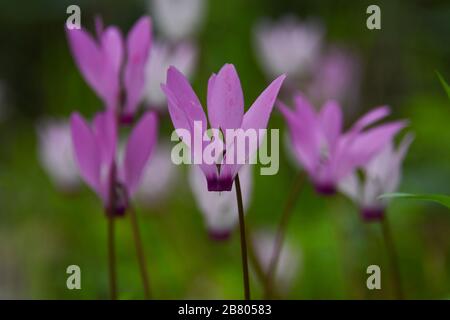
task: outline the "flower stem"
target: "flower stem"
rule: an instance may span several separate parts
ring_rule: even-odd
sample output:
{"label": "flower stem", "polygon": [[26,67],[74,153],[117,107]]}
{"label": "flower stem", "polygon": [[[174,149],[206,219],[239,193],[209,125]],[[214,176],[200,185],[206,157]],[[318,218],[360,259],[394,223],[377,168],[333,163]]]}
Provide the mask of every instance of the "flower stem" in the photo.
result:
{"label": "flower stem", "polygon": [[244,292],[245,300],[250,300],[250,292],[249,275],[248,268],[247,247],[245,229],[244,211],[243,206],[242,195],[240,183],[238,174],[236,175],[235,182],[237,202],[239,216],[240,234],[241,249],[242,261],[243,274]]}
{"label": "flower stem", "polygon": [[396,252],[395,247],[387,217],[386,216],[380,221],[381,225],[384,239],[386,246],[387,252],[389,256],[391,270],[393,277],[393,281],[394,285],[395,295],[398,300],[403,300],[403,295],[401,281],[400,272],[398,262],[398,258]]}
{"label": "flower stem", "polygon": [[113,215],[107,215],[108,225],[107,231],[108,245],[108,260],[109,272],[110,294],[111,300],[116,300],[117,298],[116,270],[115,244],[115,228],[114,223],[115,223]]}
{"label": "flower stem", "polygon": [[139,229],[136,212],[132,205],[129,206],[129,211],[132,228],[135,245],[141,276],[143,288],[144,288],[144,295],[145,299],[150,299],[150,292],[149,279],[147,271],[147,267],[145,258],[141,239]]}
{"label": "flower stem", "polygon": [[270,261],[267,271],[265,287],[265,297],[270,298],[273,294],[274,287],[273,280],[274,276],[276,273],[276,269],[281,252],[282,246],[288,223],[294,207],[296,201],[299,195],[304,179],[304,175],[302,171],[297,177],[292,188],[285,205],[277,231]]}

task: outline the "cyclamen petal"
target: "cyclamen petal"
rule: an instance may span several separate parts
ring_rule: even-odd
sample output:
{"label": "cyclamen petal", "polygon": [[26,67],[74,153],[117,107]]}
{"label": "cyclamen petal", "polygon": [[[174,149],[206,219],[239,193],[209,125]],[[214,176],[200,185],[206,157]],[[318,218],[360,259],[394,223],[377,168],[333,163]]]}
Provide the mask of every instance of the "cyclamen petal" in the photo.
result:
{"label": "cyclamen petal", "polygon": [[67,29],[66,32],[71,51],[77,65],[86,82],[90,85],[100,98],[109,102],[109,93],[105,91],[104,85],[105,73],[108,68],[105,61],[103,51],[92,37],[83,29],[73,29],[71,30]]}
{"label": "cyclamen petal", "polygon": [[80,175],[91,188],[97,192],[100,193],[100,161],[101,161],[97,141],[93,132],[82,116],[78,113],[74,113],[71,117],[70,121],[71,127],[72,139],[75,157],[80,171]]}
{"label": "cyclamen petal", "polygon": [[239,128],[241,125],[244,112],[244,99],[240,81],[235,68],[230,64],[225,64],[217,75],[213,75],[208,83],[208,116],[211,126],[215,128],[219,128],[223,130]]}
{"label": "cyclamen petal", "polygon": [[134,25],[128,35],[127,40],[127,63],[124,72],[124,85],[127,95],[124,109],[125,115],[131,115],[135,113],[137,106],[142,98],[145,81],[145,68],[151,45],[151,22],[149,17],[142,17]]}
{"label": "cyclamen petal", "polygon": [[131,133],[126,146],[123,168],[124,182],[127,188],[130,197],[136,190],[143,170],[152,152],[157,140],[157,115],[153,112],[147,112],[136,125]]}

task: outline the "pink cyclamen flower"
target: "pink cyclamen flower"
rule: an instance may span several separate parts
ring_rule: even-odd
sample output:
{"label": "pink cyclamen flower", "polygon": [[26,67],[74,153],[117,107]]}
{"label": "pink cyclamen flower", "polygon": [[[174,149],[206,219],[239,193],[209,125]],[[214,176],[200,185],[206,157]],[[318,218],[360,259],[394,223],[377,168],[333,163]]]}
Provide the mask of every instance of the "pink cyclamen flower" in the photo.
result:
{"label": "pink cyclamen flower", "polygon": [[156,141],[157,133],[157,119],[155,114],[151,112],[145,113],[133,129],[126,144],[123,161],[118,162],[117,156],[117,142],[118,136],[116,116],[112,109],[97,114],[94,118],[92,125],[88,124],[80,114],[74,113],[71,117],[71,132],[76,160],[82,177],[89,186],[98,194],[109,214],[118,215],[124,214],[128,204],[128,200],[137,190],[142,172],[151,154]]}
{"label": "pink cyclamen flower", "polygon": [[386,200],[377,198],[384,193],[388,193],[395,192],[401,180],[401,169],[403,160],[413,139],[412,135],[408,134],[403,139],[396,150],[391,142],[384,148],[369,162],[363,168],[363,177],[361,177],[355,172],[351,173],[339,183],[339,190],[351,198],[360,208],[363,219],[367,221],[383,219],[386,205]]}
{"label": "pink cyclamen flower", "polygon": [[80,183],[80,179],[75,162],[71,137],[70,127],[67,120],[61,120],[47,119],[39,123],[38,127],[39,147],[39,157],[41,164],[56,186],[63,191],[72,191],[78,187]]}
{"label": "pink cyclamen flower", "polygon": [[[205,220],[206,227],[211,238],[215,240],[225,240],[229,238],[238,221],[238,209],[234,191],[234,185],[231,192],[208,192],[207,185],[202,172],[197,166],[192,166],[189,177],[189,182],[199,208]],[[246,213],[250,202],[252,187],[252,169],[248,164],[240,169],[240,179],[244,210]]]}
{"label": "pink cyclamen flower", "polygon": [[[281,289],[283,293],[287,293],[301,272],[302,264],[302,250],[297,246],[293,246],[293,242],[285,241],[282,246],[279,258],[274,281],[277,285],[277,289]],[[261,264],[261,266],[265,274],[268,273],[273,255],[274,244],[276,243],[276,236],[274,232],[262,229],[255,232],[252,237],[252,242],[253,240],[256,255]]]}
{"label": "pink cyclamen flower", "polygon": [[145,66],[151,45],[151,21],[149,17],[142,17],[132,27],[124,43],[120,30],[114,26],[109,26],[104,31],[101,21],[97,20],[97,40],[92,37],[85,29],[66,29],[68,39],[72,54],[79,69],[85,80],[102,100],[106,107],[114,110],[121,115],[124,121],[130,121],[134,114],[142,98],[145,81]]}
{"label": "pink cyclamen flower", "polygon": [[359,93],[359,87],[361,72],[360,64],[357,56],[348,50],[337,47],[333,47],[326,52],[318,61],[312,76],[312,81],[308,88],[308,95],[318,101],[324,102],[331,99],[336,100],[341,103],[355,104]]}
{"label": "pink cyclamen flower", "polygon": [[315,186],[317,191],[323,194],[334,194],[338,183],[355,169],[366,164],[384,147],[389,143],[395,134],[405,126],[405,121],[398,121],[367,128],[385,117],[391,112],[387,106],[379,107],[369,112],[359,119],[347,132],[343,132],[343,121],[342,110],[337,102],[327,101],[320,112],[316,112],[309,102],[302,95],[298,94],[294,98],[296,110],[292,110],[282,103],[278,103],[279,108],[287,122],[291,139],[292,147],[298,160],[305,169]]}
{"label": "pink cyclamen flower", "polygon": [[151,13],[155,20],[156,27],[164,36],[166,38],[172,41],[177,41],[192,36],[199,28],[203,22],[205,15],[207,4],[207,0],[151,0],[149,8]]}
{"label": "pink cyclamen flower", "polygon": [[323,34],[323,29],[321,25],[313,21],[301,22],[295,17],[288,16],[276,23],[265,21],[260,22],[256,27],[254,33],[256,54],[259,58],[264,71],[270,76],[281,74],[286,74],[290,77],[300,77],[311,70],[319,54],[322,42]]}
{"label": "pink cyclamen flower", "polygon": [[148,61],[146,68],[146,74],[145,99],[150,107],[158,109],[166,108],[166,101],[164,93],[161,90],[160,84],[165,81],[167,70],[172,64],[174,66],[190,79],[195,67],[197,56],[197,48],[192,42],[183,42],[173,45],[163,41],[155,41],[152,46]]}
{"label": "pink cyclamen flower", "polygon": [[[213,74],[209,79],[207,97],[208,118],[211,128],[224,132],[229,129],[242,129],[244,133],[249,129],[258,130],[266,128],[275,101],[285,76],[280,76],[271,83],[260,95],[245,114],[243,93],[238,75],[232,64],[225,64],[217,75]],[[184,129],[190,132],[191,137],[195,136],[194,130],[201,130],[200,137],[204,136],[207,129],[207,118],[198,98],[186,78],[174,67],[170,67],[167,73],[167,82],[161,86],[167,97],[169,112],[175,129]],[[199,165],[206,178],[209,191],[230,191],[237,173],[242,165],[234,161],[226,161],[227,150],[236,149],[232,141],[227,141],[222,162],[209,164],[204,162]],[[244,150],[246,162],[256,150]],[[192,156],[198,151],[194,148],[190,148]],[[184,141],[189,146],[195,146],[191,141]],[[242,154],[236,154],[242,150],[237,150],[233,155],[240,157]],[[200,128],[195,126],[194,121],[201,124]],[[257,146],[263,141],[259,136]],[[203,143],[202,152],[208,144]],[[225,162],[234,162],[230,164]]]}

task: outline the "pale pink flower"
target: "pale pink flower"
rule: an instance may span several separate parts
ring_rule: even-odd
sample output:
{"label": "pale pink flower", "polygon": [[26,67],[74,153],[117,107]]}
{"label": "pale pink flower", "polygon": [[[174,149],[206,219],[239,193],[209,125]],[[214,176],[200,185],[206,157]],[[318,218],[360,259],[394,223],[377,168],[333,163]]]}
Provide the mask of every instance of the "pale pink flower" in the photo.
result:
{"label": "pale pink flower", "polygon": [[[300,248],[294,248],[290,242],[285,241],[282,246],[274,279],[277,289],[281,289],[285,293],[289,291],[301,271],[302,253]],[[253,235],[252,239],[255,249],[255,253],[260,262],[264,272],[267,273],[271,263],[275,241],[275,233],[265,230],[259,230]]]}
{"label": "pale pink flower", "polygon": [[160,109],[166,108],[166,99],[164,94],[161,89],[161,85],[165,80],[168,68],[172,65],[174,66],[189,78],[190,78],[195,68],[197,57],[197,47],[192,43],[187,41],[172,45],[164,41],[155,41],[153,44],[146,67],[146,75],[145,100],[150,107]]}
{"label": "pale pink flower", "polygon": [[[196,201],[202,215],[203,215],[208,232],[211,237],[216,240],[228,239],[238,222],[238,210],[234,183],[231,191],[219,192],[208,192],[207,183],[201,170],[196,166],[191,166],[189,177],[189,182]],[[239,175],[243,200],[244,212],[246,212],[250,202],[252,187],[252,167],[246,165],[240,169]]]}
{"label": "pale pink flower", "polygon": [[282,74],[287,74],[290,79],[304,76],[312,69],[320,52],[323,36],[323,29],[321,25],[315,22],[309,21],[301,22],[296,17],[288,16],[277,22],[262,21],[256,27],[254,31],[256,53],[260,61],[261,66],[270,77]]}
{"label": "pale pink flower", "polygon": [[383,218],[385,211],[386,204],[386,199],[379,199],[379,196],[385,193],[391,193],[396,191],[401,179],[401,169],[403,160],[413,139],[413,135],[406,135],[396,150],[391,142],[383,149],[369,162],[363,168],[363,178],[354,172],[342,180],[339,184],[339,190],[348,196],[360,207],[362,216],[364,220],[378,220]]}
{"label": "pale pink flower", "polygon": [[317,191],[323,194],[334,194],[338,183],[355,169],[365,165],[382,149],[391,141],[395,134],[399,132],[406,124],[402,120],[381,125],[371,126],[388,115],[390,111],[386,106],[376,108],[359,119],[347,132],[343,132],[343,115],[339,104],[333,101],[327,101],[320,112],[316,112],[307,99],[300,94],[296,94],[294,100],[296,109],[292,110],[282,103],[278,104],[279,108],[286,120],[291,138],[291,147],[294,151],[297,159],[308,174]]}
{"label": "pale pink flower", "polygon": [[69,123],[65,120],[46,119],[38,124],[37,132],[38,130],[39,146],[38,153],[41,164],[56,186],[63,191],[72,191],[79,187],[80,181],[79,175],[74,156]]}
{"label": "pale pink flower", "polygon": [[193,35],[199,28],[203,22],[206,10],[207,1],[203,0],[150,0],[150,10],[152,17],[154,17],[157,28],[164,36],[164,37],[173,41],[178,41]]}

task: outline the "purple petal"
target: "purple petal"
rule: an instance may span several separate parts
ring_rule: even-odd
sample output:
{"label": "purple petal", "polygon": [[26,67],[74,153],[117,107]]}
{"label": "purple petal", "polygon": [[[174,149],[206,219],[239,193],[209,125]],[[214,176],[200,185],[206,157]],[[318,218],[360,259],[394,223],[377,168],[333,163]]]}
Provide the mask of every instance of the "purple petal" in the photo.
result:
{"label": "purple petal", "polygon": [[330,152],[334,152],[335,147],[338,140],[341,134],[342,128],[342,112],[340,107],[338,103],[334,101],[328,101],[323,108],[320,114],[320,118],[324,134],[330,149]]}
{"label": "purple petal", "polygon": [[[172,65],[168,70],[166,84],[163,88],[167,96],[167,89],[171,92],[172,106],[176,105],[180,109],[184,112],[189,122],[189,126],[178,126],[182,124],[177,116],[178,116],[178,112],[174,110],[173,114],[175,117],[171,115],[175,128],[180,128],[189,129],[193,127],[193,121],[201,121],[205,130],[207,123],[205,114],[199,100],[185,76],[174,67]],[[171,112],[170,107],[169,103],[169,112]]]}
{"label": "purple petal", "polygon": [[286,76],[282,75],[277,78],[262,92],[249,109],[245,114],[243,120],[242,124],[242,128],[245,130],[250,128],[258,130],[261,129],[266,129],[270,115],[271,113],[276,99],[282,84]]}
{"label": "purple petal", "polygon": [[380,120],[386,117],[390,112],[390,110],[388,106],[382,106],[374,109],[370,111],[361,117],[352,127],[350,131],[351,132],[358,132],[362,130],[366,127],[371,125]]}
{"label": "purple petal", "polygon": [[212,76],[208,84],[208,116],[210,123],[213,128],[230,129],[240,128],[244,112],[244,99],[240,81],[235,68],[232,64],[225,64],[217,75]]}
{"label": "purple petal", "polygon": [[310,117],[299,118],[298,113],[294,112],[281,102],[278,102],[278,107],[285,119],[288,126],[292,145],[299,162],[304,166],[306,170],[312,174],[317,163],[319,155],[319,146],[317,136],[317,122],[313,113]]}
{"label": "purple petal", "polygon": [[143,94],[143,88],[145,84],[145,66],[147,62],[152,39],[151,30],[151,21],[149,17],[143,17],[137,21],[129,33],[127,39],[127,63],[124,72],[124,84],[126,95],[125,114],[134,114]]}
{"label": "purple petal", "polygon": [[73,29],[71,30],[67,29],[66,32],[71,51],[77,66],[85,80],[102,99],[103,99],[105,95],[103,91],[102,75],[103,73],[105,63],[101,49],[94,39],[83,29]]}
{"label": "purple petal", "polygon": [[399,131],[405,127],[406,122],[400,121],[378,126],[358,135],[351,144],[343,148],[340,153],[340,156],[335,158],[336,179],[340,179],[344,177],[356,167],[365,165],[379,152],[388,144]]}
{"label": "purple petal", "polygon": [[100,171],[100,156],[96,138],[93,132],[81,115],[77,113],[73,113],[70,120],[72,141],[74,150],[75,157],[81,176],[90,187],[97,192],[100,193],[99,187]]}
{"label": "purple petal", "polygon": [[125,186],[126,184],[130,197],[136,190],[143,170],[150,156],[157,139],[157,118],[155,112],[147,112],[137,124],[131,133],[126,146],[123,171]]}
{"label": "purple petal", "polygon": [[97,113],[93,121],[93,125],[94,133],[98,143],[99,149],[99,153],[101,157],[101,162],[106,164],[111,165],[115,159],[116,154],[117,136],[117,123],[114,111],[110,109],[104,112]]}

